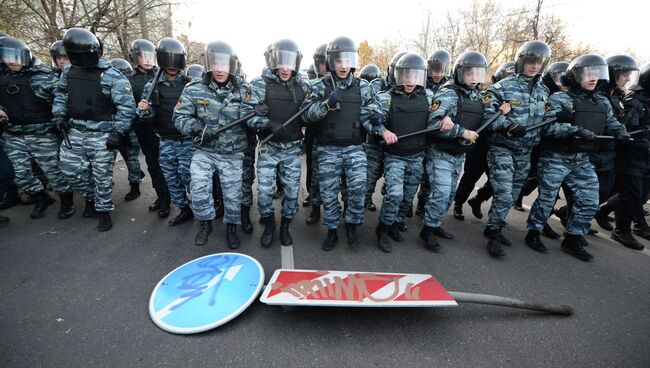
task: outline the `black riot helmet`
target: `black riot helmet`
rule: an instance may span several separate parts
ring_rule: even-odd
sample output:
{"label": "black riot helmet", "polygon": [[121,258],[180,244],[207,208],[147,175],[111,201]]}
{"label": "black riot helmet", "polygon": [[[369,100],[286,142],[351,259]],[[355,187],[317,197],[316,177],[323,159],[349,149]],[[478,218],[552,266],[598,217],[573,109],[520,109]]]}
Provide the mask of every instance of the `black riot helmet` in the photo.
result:
{"label": "black riot helmet", "polygon": [[594,80],[607,82],[609,79],[608,66],[605,60],[601,56],[592,54],[580,56],[573,60],[568,66],[566,74],[561,78],[562,84],[568,87],[577,87],[581,83]]}
{"label": "black riot helmet", "polygon": [[541,75],[548,64],[551,54],[551,48],[543,41],[536,40],[524,43],[518,50],[515,56],[515,74],[523,74],[525,64],[530,63],[541,63],[542,65],[538,74]]}
{"label": "black riot helmet", "polygon": [[318,46],[313,55],[314,65],[317,76],[322,76],[320,73],[319,65],[321,65],[325,66],[326,62],[326,56],[327,44],[323,44],[319,46]]}
{"label": "black riot helmet", "polygon": [[453,79],[455,84],[460,85],[466,85],[469,83],[476,83],[480,84],[484,83],[487,71],[487,61],[484,55],[479,52],[473,51],[468,51],[459,55],[453,67]]}
{"label": "black riot helmet", "polygon": [[102,56],[103,53],[101,44],[97,37],[94,34],[87,30],[82,28],[72,28],[65,32],[63,39],[64,48],[72,65],[78,67],[84,68],[95,67]]}
{"label": "black riot helmet", "polygon": [[205,54],[205,69],[210,72],[217,71],[227,72],[232,76],[237,75],[239,65],[237,56],[230,45],[223,41],[213,41],[207,44]]}
{"label": "black riot helmet", "polygon": [[514,63],[513,61],[509,61],[502,64],[502,65],[497,68],[494,74],[491,78],[492,79],[492,83],[496,83],[505,78],[514,74]]}
{"label": "black riot helmet", "polygon": [[126,76],[130,76],[133,72],[133,68],[130,63],[126,60],[122,58],[115,58],[110,60],[111,65],[115,68],[119,70],[120,72]]}
{"label": "black riot helmet", "polygon": [[396,86],[400,87],[406,85],[414,85],[422,87],[426,87],[427,67],[428,67],[427,62],[423,57],[416,53],[408,53],[399,58],[395,65],[394,75]]}
{"label": "black riot helmet", "polygon": [[297,44],[293,41],[289,39],[283,39],[274,43],[271,47],[269,60],[271,69],[274,70],[282,68],[288,69],[293,71],[295,75],[300,69],[300,64],[303,56]]}
{"label": "black riot helmet", "polygon": [[365,80],[369,82],[377,78],[379,78],[380,72],[380,70],[378,66],[374,64],[368,64],[363,67],[360,72],[360,78]]}
{"label": "black riot helmet", "polygon": [[0,62],[6,64],[16,64],[24,66],[29,66],[32,61],[32,56],[30,48],[22,41],[13,37],[7,36],[0,38]]}
{"label": "black riot helmet", "polygon": [[273,45],[274,44],[269,44],[265,49],[264,53],[266,68],[270,68],[270,61],[271,49]]}
{"label": "black riot helmet", "polygon": [[163,38],[158,43],[156,50],[156,57],[157,63],[160,68],[172,68],[182,70],[186,68],[186,57],[187,53],[182,43],[172,38]]}
{"label": "black riot helmet", "polygon": [[639,69],[636,61],[632,57],[625,55],[616,55],[610,57],[606,59],[608,65],[609,79],[610,79],[609,84],[610,88],[616,87],[619,80],[619,77],[623,76],[628,77],[628,82],[638,80],[637,76]]}
{"label": "black riot helmet", "polygon": [[[145,39],[137,39],[132,42],[129,54],[129,58],[134,65],[155,65],[156,55],[156,47],[152,42]],[[140,63],[138,61],[138,55],[142,59]]]}
{"label": "black riot helmet", "polygon": [[630,89],[635,90],[639,90],[650,91],[650,63],[646,63],[648,64],[643,65],[637,75],[637,79],[632,81]]}
{"label": "black riot helmet", "polygon": [[334,71],[337,65],[350,69],[350,73],[354,73],[358,65],[358,50],[356,44],[348,37],[341,36],[334,39],[327,45],[326,52],[326,65],[329,71]]}
{"label": "black riot helmet", "polygon": [[401,57],[407,53],[406,51],[400,51],[393,55],[391,59],[387,68],[387,78],[389,85],[393,86],[395,85],[395,81],[394,70],[395,65],[399,59]]}
{"label": "black riot helmet", "polygon": [[427,60],[428,70],[428,74],[430,75],[434,72],[442,73],[444,77],[448,77],[451,73],[452,60],[451,55],[447,50],[442,49],[434,51]]}
{"label": "black riot helmet", "polygon": [[309,80],[311,80],[317,78],[316,70],[315,69],[314,64],[310,64],[310,65],[307,70],[307,76]]}
{"label": "black riot helmet", "polygon": [[199,64],[192,64],[188,66],[185,72],[185,73],[188,77],[193,78],[199,79],[203,77],[202,76],[205,70],[203,66]]}
{"label": "black riot helmet", "polygon": [[543,74],[542,81],[550,91],[552,93],[558,92],[560,90],[559,87],[563,86],[562,77],[566,74],[569,64],[568,62],[564,61],[558,61],[550,64]]}
{"label": "black riot helmet", "polygon": [[57,41],[56,41],[51,44],[49,52],[53,62],[53,65],[57,66],[57,58],[60,57],[67,57],[64,46],[63,45],[63,41],[59,40]]}

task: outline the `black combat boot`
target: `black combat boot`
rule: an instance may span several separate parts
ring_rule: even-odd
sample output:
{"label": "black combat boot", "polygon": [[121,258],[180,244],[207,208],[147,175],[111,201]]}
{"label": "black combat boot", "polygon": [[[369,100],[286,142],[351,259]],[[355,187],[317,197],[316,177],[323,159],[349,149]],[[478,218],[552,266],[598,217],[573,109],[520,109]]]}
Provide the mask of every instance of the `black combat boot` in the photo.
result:
{"label": "black combat boot", "polygon": [[237,233],[237,224],[233,224],[227,223],[226,229],[226,233],[227,243],[229,249],[235,249],[239,248],[240,244],[239,239]]}
{"label": "black combat boot", "polygon": [[160,198],[160,206],[158,209],[158,217],[161,218],[165,218],[169,216],[170,212],[170,201],[171,203],[170,194],[167,192],[162,194]]}
{"label": "black combat boot", "polygon": [[447,232],[441,227],[436,227],[431,230],[436,237],[438,237],[450,240],[454,239],[454,236],[451,234]]}
{"label": "black combat boot", "polygon": [[349,246],[353,249],[357,248],[360,242],[359,241],[357,229],[358,225],[356,224],[350,224],[346,223],[346,228],[347,242]]}
{"label": "black combat boot", "polygon": [[400,233],[397,223],[394,223],[388,227],[387,233],[390,238],[397,242],[402,242],[403,238]]}
{"label": "black combat boot", "polygon": [[610,214],[614,209],[606,202],[599,206],[594,216],[594,218],[599,226],[605,230],[610,231],[614,229],[608,218]]}
{"label": "black combat boot", "polygon": [[634,225],[632,230],[633,234],[634,234],[648,240],[650,240],[650,227],[647,223],[645,219],[645,217],[637,217],[634,221]]}
{"label": "black combat boot", "polygon": [[208,241],[209,236],[213,230],[212,220],[206,220],[204,221],[200,221],[200,228],[196,236],[195,237],[195,245],[197,246],[201,246],[205,245]]}
{"label": "black combat boot", "polygon": [[139,186],[139,183],[130,183],[130,191],[124,196],[125,201],[131,201],[137,199],[141,194]]}
{"label": "black combat boot", "polygon": [[112,223],[111,219],[110,214],[109,212],[103,212],[105,211],[99,212],[100,211],[97,212],[99,221],[98,226],[98,231],[103,232],[110,230],[112,227]]}
{"label": "black combat boot", "polygon": [[86,199],[85,201],[85,205],[84,210],[82,214],[82,217],[87,218],[92,218],[97,217],[97,212],[95,209],[95,204],[93,200],[90,200]]}
{"label": "black combat boot", "polygon": [[322,250],[326,251],[330,251],[334,248],[338,241],[337,229],[329,229],[325,240],[322,244]]}
{"label": "black combat boot", "polygon": [[318,205],[313,205],[312,207],[312,211],[306,221],[308,225],[316,224],[320,219],[321,215],[320,214],[320,206]]}
{"label": "black combat boot", "polygon": [[276,229],[274,216],[272,214],[271,216],[263,217],[262,221],[265,226],[263,233],[261,237],[260,242],[263,247],[268,248],[272,246],[273,240],[275,229]]}
{"label": "black combat boot", "polygon": [[43,191],[32,194],[35,198],[35,205],[34,209],[30,215],[31,218],[34,219],[44,216],[46,210],[49,205],[55,203],[54,199],[50,197],[48,193]]}
{"label": "black combat boot", "polygon": [[644,246],[633,236],[630,230],[624,231],[617,228],[611,233],[611,238],[629,248],[636,250],[643,250]]}
{"label": "black combat boot", "polygon": [[491,229],[486,227],[484,233],[489,239],[487,246],[488,253],[492,256],[497,258],[505,256],[505,252],[502,247],[503,243],[501,238],[504,238],[502,234],[500,229]]}
{"label": "black combat boot", "polygon": [[388,238],[388,231],[390,227],[380,222],[378,226],[375,231],[377,236],[377,245],[379,249],[386,253],[390,253],[392,250],[392,246]]}
{"label": "black combat boot", "polygon": [[540,231],[536,230],[529,230],[525,238],[525,242],[527,246],[536,251],[544,254],[548,253],[548,250],[542,242],[540,238]]}
{"label": "black combat boot", "polygon": [[486,227],[484,231],[484,235],[490,239],[494,239],[501,243],[502,245],[507,246],[511,246],[512,242],[502,234],[501,229],[491,229],[487,227]]}
{"label": "black combat boot", "polygon": [[190,206],[189,205],[181,208],[179,214],[170,220],[168,221],[168,225],[171,226],[175,226],[191,220],[194,218],[193,212]]}
{"label": "black combat boot", "polygon": [[453,214],[454,218],[458,220],[463,221],[464,219],[465,218],[463,213],[462,204],[455,204],[453,210]]}
{"label": "black combat boot", "polygon": [[470,198],[467,202],[467,204],[471,207],[472,213],[477,219],[482,219],[483,215],[481,208],[481,201],[476,197],[472,197],[474,198]]}
{"label": "black combat boot", "polygon": [[579,235],[575,235],[567,234],[561,245],[562,250],[572,255],[581,260],[586,261],[593,259],[593,256],[584,249]]}
{"label": "black combat boot", "polygon": [[432,231],[432,228],[428,226],[424,226],[420,232],[419,235],[420,238],[425,241],[425,246],[428,250],[437,251],[441,249],[442,247],[441,245],[436,238]]}
{"label": "black combat boot", "polygon": [[289,246],[293,244],[292,238],[290,233],[289,232],[289,225],[291,221],[291,219],[283,217],[281,220],[280,234],[279,232],[281,244],[284,246]]}
{"label": "black combat boot", "polygon": [[60,207],[58,215],[58,219],[66,219],[70,217],[74,214],[73,199],[73,193],[71,192],[59,193],[60,201]]}
{"label": "black combat boot", "polygon": [[400,221],[402,222],[395,222],[397,229],[401,232],[407,232],[408,228],[404,221]]}
{"label": "black combat boot", "polygon": [[0,209],[7,209],[22,203],[16,185],[12,183],[7,190],[4,197],[0,202]]}
{"label": "black combat boot", "polygon": [[542,232],[543,233],[541,234],[550,239],[558,239],[562,236],[561,235],[554,231],[551,226],[547,223],[546,223],[543,228]]}
{"label": "black combat boot", "polygon": [[241,205],[241,221],[242,231],[247,234],[251,234],[253,231],[253,225],[250,219],[250,207],[243,205]]}

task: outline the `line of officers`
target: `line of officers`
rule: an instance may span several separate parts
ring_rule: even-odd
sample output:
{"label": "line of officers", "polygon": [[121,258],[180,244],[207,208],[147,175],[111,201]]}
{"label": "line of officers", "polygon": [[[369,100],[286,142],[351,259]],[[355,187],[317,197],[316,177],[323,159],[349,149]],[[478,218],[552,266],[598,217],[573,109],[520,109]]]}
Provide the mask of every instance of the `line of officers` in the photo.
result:
{"label": "line of officers", "polygon": [[[264,53],[267,65],[261,76],[246,84],[239,60],[231,46],[221,40],[207,43],[204,66],[186,67],[186,50],[180,42],[167,37],[155,45],[145,40],[133,41],[130,57],[136,69],[123,59],[106,61],[100,41],[86,29],[72,28],[51,49],[57,73],[42,64],[22,41],[8,36],[0,38],[0,118],[5,150],[0,152],[0,196],[4,195],[15,175],[15,185],[35,199],[33,218],[41,217],[53,200],[44,189],[45,180],[60,197],[59,219],[73,216],[73,189],[85,197],[84,217],[98,217],[98,231],[111,229],[113,167],[118,149],[126,160],[131,188],[125,200],[137,199],[142,172],[137,158],[142,149],[158,200],[148,208],[166,218],[172,203],[180,212],[168,222],[171,227],[196,218],[201,223],[194,244],[205,245],[213,229],[212,219],[223,217],[229,249],[238,248],[237,224],[248,234],[254,230],[248,213],[253,204],[252,183],[257,175],[260,222],[265,226],[260,241],[265,248],[273,245],[276,228],[273,200],[277,190],[283,193],[279,238],[282,245],[292,245],[289,226],[297,211],[301,172],[300,154],[307,152],[307,197],[303,205],[313,207],[306,223],[322,222],[328,232],[321,246],[326,252],[337,246],[340,217],[339,193],[342,197],[347,245],[359,246],[358,226],[363,224],[365,209],[377,210],[371,200],[379,177],[385,178],[375,244],[384,252],[392,252],[391,240],[401,242],[416,194],[420,188],[415,212],[425,218],[419,235],[427,249],[440,250],[440,239],[454,239],[442,226],[443,217],[454,201],[454,218],[464,220],[462,205],[467,201],[476,217],[482,218],[481,203],[492,196],[485,233],[489,255],[501,258],[512,242],[502,233],[509,210],[537,187],[539,195],[530,211],[526,244],[539,253],[548,253],[539,234],[560,238],[546,223],[553,211],[562,217],[565,230],[562,249],[584,261],[594,258],[585,250],[593,216],[618,241],[632,249],[644,249],[631,232],[650,239],[642,205],[648,197],[650,136],[647,92],[650,68],[639,69],[633,59],[623,54],[605,59],[597,55],[583,55],[568,63],[559,61],[549,66],[551,48],[541,40],[524,43],[516,53],[515,60],[499,67],[490,87],[483,91],[488,64],[484,55],[473,51],[461,53],[453,64],[449,52],[440,49],[427,58],[403,51],[393,56],[384,79],[375,65],[365,66],[357,79],[358,47],[349,37],[339,37],[317,48],[307,82],[299,75],[302,54],[295,42],[284,38],[268,46]],[[483,172],[490,178],[473,199],[467,199]],[[553,210],[561,186],[568,201],[564,209]],[[609,222],[609,214],[615,211],[616,229]],[[42,181],[35,176],[36,167],[42,171]]]}

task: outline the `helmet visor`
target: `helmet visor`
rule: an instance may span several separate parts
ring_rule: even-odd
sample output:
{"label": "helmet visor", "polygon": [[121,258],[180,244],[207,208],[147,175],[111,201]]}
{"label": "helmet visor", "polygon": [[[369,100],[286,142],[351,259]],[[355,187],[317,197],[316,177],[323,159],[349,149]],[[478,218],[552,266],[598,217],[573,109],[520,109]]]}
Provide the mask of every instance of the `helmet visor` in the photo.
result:
{"label": "helmet visor", "polygon": [[156,53],[151,51],[138,51],[136,54],[137,57],[137,61],[138,65],[156,65]]}
{"label": "helmet visor", "polygon": [[207,65],[208,71],[215,72],[226,72],[230,74],[236,74],[237,68],[237,63],[236,59],[229,54],[225,53],[209,53],[207,56]]}
{"label": "helmet visor", "polygon": [[348,69],[357,68],[358,66],[358,52],[338,52],[334,53],[330,56],[330,69],[334,70],[342,68]]}
{"label": "helmet visor", "polygon": [[435,61],[429,63],[429,74],[438,73],[440,73],[446,76],[450,74],[451,67],[451,63],[449,62],[443,62]]}
{"label": "helmet visor", "polygon": [[424,87],[426,84],[426,71],[421,69],[399,68],[401,69],[396,69],[395,74],[396,84],[397,86],[412,85],[418,85]]}
{"label": "helmet visor", "polygon": [[522,68],[525,68],[526,63],[527,64],[541,64],[541,66],[538,73],[536,74],[542,74],[546,68],[549,62],[549,57],[544,56],[544,57],[529,55],[527,55],[522,57]]}
{"label": "helmet visor", "polygon": [[562,82],[561,81],[561,77],[567,73],[565,72],[554,72],[550,74],[553,81],[558,87],[563,86]]}
{"label": "helmet visor", "polygon": [[186,58],[184,54],[179,54],[163,52],[158,52],[157,57],[158,65],[163,68],[167,68],[184,69],[186,65]]}
{"label": "helmet visor", "polygon": [[615,81],[618,86],[622,88],[625,87],[629,87],[637,81],[638,81],[638,77],[639,73],[638,69],[633,70],[629,69],[625,70],[614,70],[614,75],[611,76]]}
{"label": "helmet visor", "polygon": [[460,84],[465,84],[467,85],[476,83],[479,84],[484,83],[486,75],[486,68],[484,67],[469,66],[465,66],[460,68],[459,73],[457,77]]}
{"label": "helmet visor", "polygon": [[293,51],[279,50],[275,50],[272,56],[271,61],[271,69],[288,69],[293,71],[297,71],[299,57],[298,53]]}
{"label": "helmet visor", "polygon": [[587,66],[580,68],[575,69],[573,72],[574,77],[577,83],[581,83],[596,80],[609,80],[608,66],[604,65],[596,65],[592,66]]}
{"label": "helmet visor", "polygon": [[30,54],[27,50],[21,49],[4,47],[0,47],[0,59],[3,63],[8,64],[16,64],[24,66],[28,66],[30,64],[31,60]]}

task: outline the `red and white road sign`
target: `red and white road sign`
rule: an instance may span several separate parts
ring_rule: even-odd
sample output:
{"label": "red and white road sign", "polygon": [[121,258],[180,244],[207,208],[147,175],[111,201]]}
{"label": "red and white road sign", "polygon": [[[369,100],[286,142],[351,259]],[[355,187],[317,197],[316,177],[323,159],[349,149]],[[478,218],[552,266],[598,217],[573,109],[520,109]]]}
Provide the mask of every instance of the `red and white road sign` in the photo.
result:
{"label": "red and white road sign", "polygon": [[440,307],[457,306],[456,301],[432,275],[424,274],[410,274],[307,270],[279,269],[274,272],[260,299],[261,302],[271,305],[304,306],[384,307]]}

